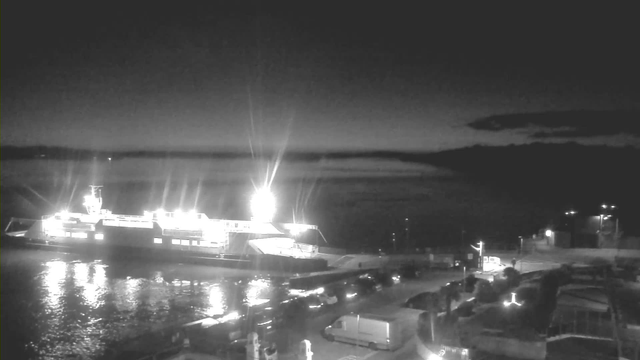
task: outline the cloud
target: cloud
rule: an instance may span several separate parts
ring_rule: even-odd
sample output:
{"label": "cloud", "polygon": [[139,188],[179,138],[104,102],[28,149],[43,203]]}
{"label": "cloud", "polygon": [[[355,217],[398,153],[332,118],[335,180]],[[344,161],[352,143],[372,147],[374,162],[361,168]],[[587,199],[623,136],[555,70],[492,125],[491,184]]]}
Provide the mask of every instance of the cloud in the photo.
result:
{"label": "cloud", "polygon": [[475,120],[466,125],[469,127],[478,130],[497,132],[509,130],[524,130],[530,138],[540,139],[551,138],[586,138],[619,135],[629,135],[635,137],[640,137],[640,111],[633,110],[629,111],[616,110],[608,111],[599,111],[582,110],[578,111],[565,111],[522,114],[508,114],[491,116]]}

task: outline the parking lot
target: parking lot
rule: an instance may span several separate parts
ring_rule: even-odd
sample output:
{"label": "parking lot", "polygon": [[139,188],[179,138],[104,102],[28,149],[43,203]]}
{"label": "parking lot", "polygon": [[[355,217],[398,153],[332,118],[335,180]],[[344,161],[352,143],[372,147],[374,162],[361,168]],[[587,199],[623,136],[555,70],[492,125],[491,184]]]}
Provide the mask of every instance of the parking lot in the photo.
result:
{"label": "parking lot", "polygon": [[[404,281],[391,287],[387,287],[370,295],[344,303],[339,303],[328,308],[320,315],[307,322],[307,339],[311,341],[311,348],[314,354],[313,358],[321,360],[354,359],[374,359],[379,360],[397,358],[402,354],[402,358],[410,358],[416,355],[412,343],[417,325],[418,316],[423,311],[404,308],[401,306],[409,297],[425,291],[435,291],[447,282],[460,279],[462,275],[460,272],[430,272],[417,279]],[[395,317],[399,320],[404,346],[394,352],[384,351],[373,351],[365,347],[337,342],[330,342],[322,337],[322,330],[339,316],[350,313],[370,313]],[[282,354],[281,358],[296,358],[293,354]]]}

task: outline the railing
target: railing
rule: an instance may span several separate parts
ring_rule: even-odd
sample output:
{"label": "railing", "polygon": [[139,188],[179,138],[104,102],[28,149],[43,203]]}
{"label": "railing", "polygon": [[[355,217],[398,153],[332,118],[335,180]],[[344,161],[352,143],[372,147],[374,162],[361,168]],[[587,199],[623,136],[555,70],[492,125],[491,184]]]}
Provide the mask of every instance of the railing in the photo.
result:
{"label": "railing", "polygon": [[131,215],[108,215],[103,217],[103,225],[106,226],[129,227],[153,228],[153,223],[152,219],[143,216]]}
{"label": "railing", "polygon": [[551,341],[569,337],[583,337],[595,339],[610,340],[614,340],[613,330],[614,326],[609,319],[609,314],[594,311],[578,310],[569,311],[557,310],[561,313],[555,317],[551,325],[547,330],[547,339]]}
{"label": "railing", "polygon": [[5,228],[4,232],[7,233],[14,231],[25,231],[29,229],[36,221],[37,220],[27,219],[17,218],[11,217],[9,222]]}

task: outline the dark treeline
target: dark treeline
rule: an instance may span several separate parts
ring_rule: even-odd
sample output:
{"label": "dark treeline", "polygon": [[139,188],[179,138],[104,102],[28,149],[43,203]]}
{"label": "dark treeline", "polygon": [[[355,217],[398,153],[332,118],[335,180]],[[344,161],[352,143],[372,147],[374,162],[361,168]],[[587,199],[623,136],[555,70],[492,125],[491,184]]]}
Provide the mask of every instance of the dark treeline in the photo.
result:
{"label": "dark treeline", "polygon": [[[506,196],[529,203],[533,201],[543,205],[556,207],[559,215],[563,214],[569,207],[574,208],[584,215],[598,215],[598,205],[604,202],[615,203],[620,210],[619,216],[627,234],[640,233],[640,224],[635,221],[640,215],[640,174],[637,170],[640,164],[640,149],[631,147],[587,146],[574,143],[557,144],[535,143],[527,145],[495,146],[479,146],[434,152],[366,151],[288,151],[283,154],[283,160],[291,162],[315,162],[332,159],[382,159],[429,165],[451,170],[458,176],[479,184],[486,184],[497,190],[496,196]],[[0,150],[0,160],[46,159],[51,160],[106,160],[110,158],[115,161],[127,158],[239,159],[252,159],[252,153],[239,151],[97,151],[44,146],[26,147],[2,146]],[[267,151],[256,157],[268,160],[276,158],[278,153]]]}

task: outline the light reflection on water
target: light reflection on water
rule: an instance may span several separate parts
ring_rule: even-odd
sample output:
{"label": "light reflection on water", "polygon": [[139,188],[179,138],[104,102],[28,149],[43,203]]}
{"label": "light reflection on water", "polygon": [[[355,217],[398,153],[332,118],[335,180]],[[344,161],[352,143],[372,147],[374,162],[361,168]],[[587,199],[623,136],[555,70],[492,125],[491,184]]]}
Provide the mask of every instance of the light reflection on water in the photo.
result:
{"label": "light reflection on water", "polygon": [[162,326],[185,323],[207,316],[218,316],[240,308],[242,303],[253,305],[261,304],[277,294],[277,286],[266,276],[234,270],[184,265],[117,262],[82,258],[72,255],[30,251],[2,249],[2,294],[2,324],[15,324],[12,333],[2,332],[2,355],[10,354],[17,358],[58,358],[73,354],[83,354],[91,358],[99,358],[108,348],[117,347],[122,340]]}
{"label": "light reflection on water", "polygon": [[225,302],[225,296],[224,292],[219,284],[215,284],[210,287],[209,292],[209,308],[206,315],[210,316],[223,315],[226,309]]}

